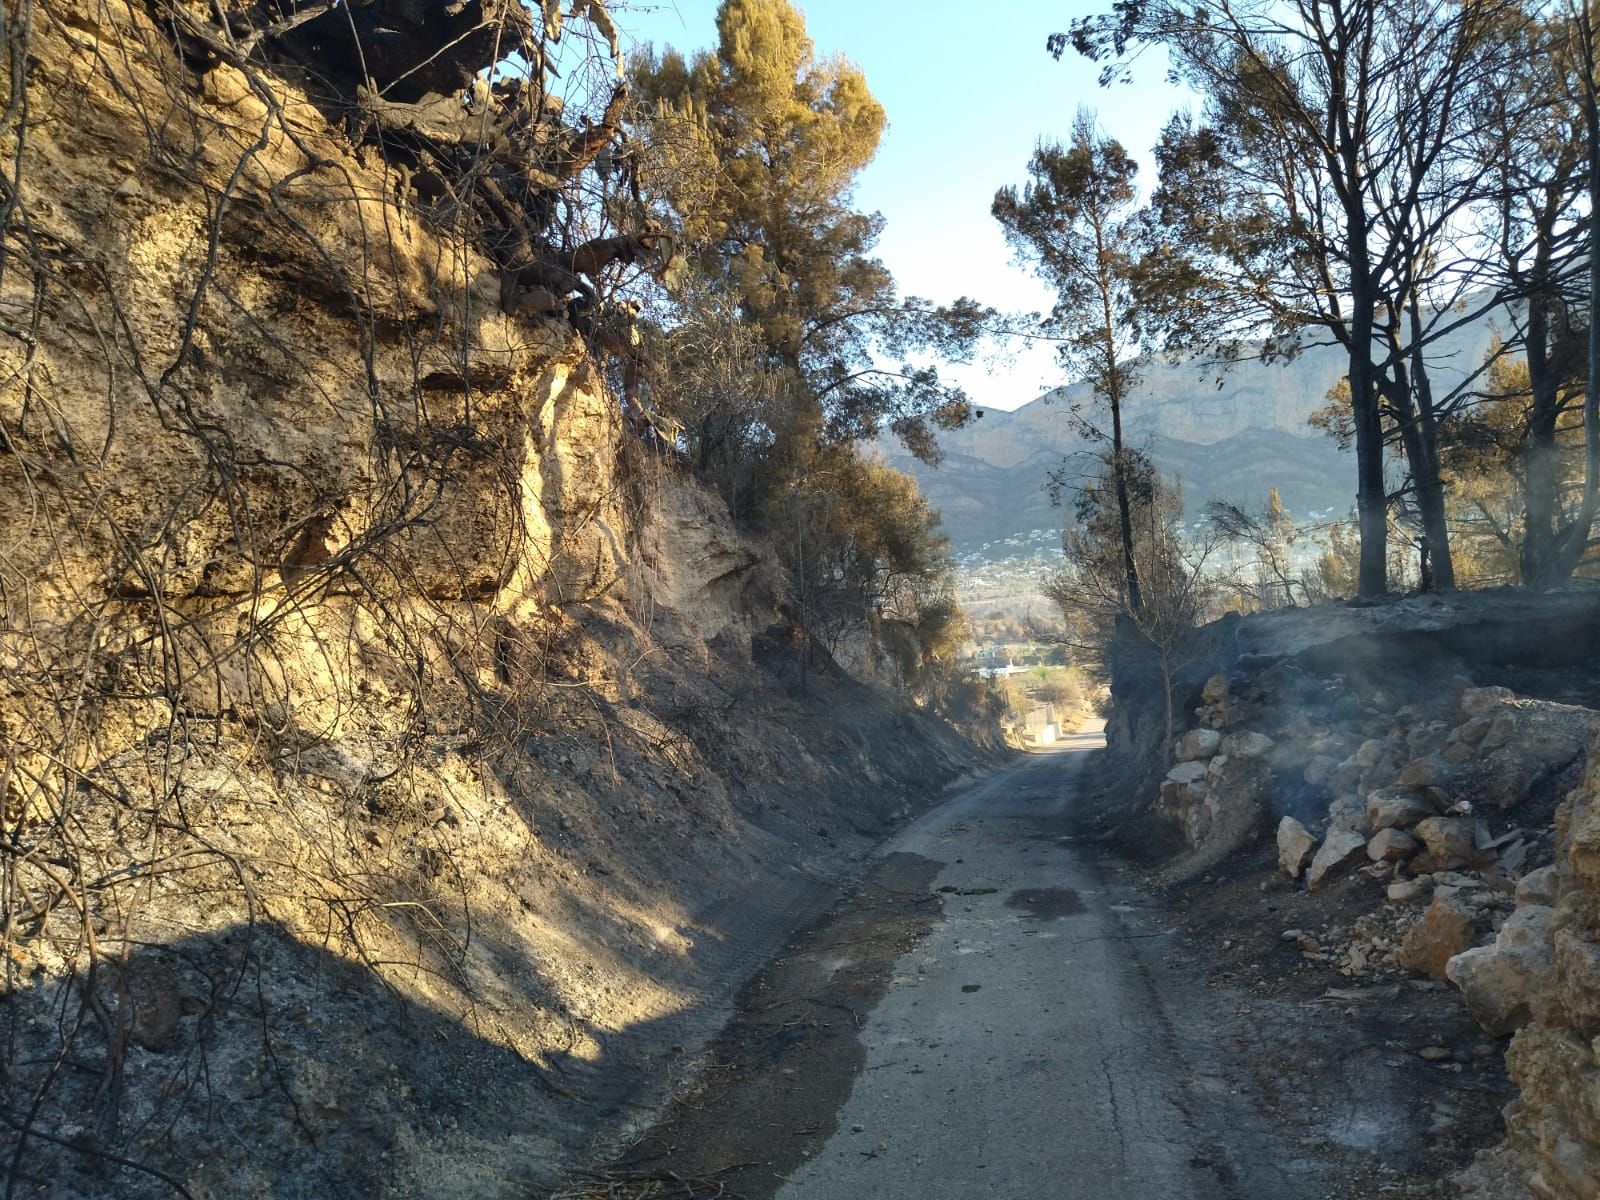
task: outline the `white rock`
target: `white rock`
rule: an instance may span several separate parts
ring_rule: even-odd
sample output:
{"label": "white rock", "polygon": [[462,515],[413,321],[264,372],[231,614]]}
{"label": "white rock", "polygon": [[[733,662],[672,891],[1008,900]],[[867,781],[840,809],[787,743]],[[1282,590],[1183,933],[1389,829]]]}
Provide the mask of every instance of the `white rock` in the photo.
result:
{"label": "white rock", "polygon": [[1275,744],[1270,737],[1255,731],[1243,731],[1228,735],[1222,742],[1222,752],[1230,756],[1246,759],[1259,758],[1266,754]]}
{"label": "white rock", "polygon": [[1367,839],[1360,833],[1353,830],[1341,828],[1330,828],[1322,845],[1314,856],[1307,874],[1307,885],[1309,890],[1318,890],[1327,879],[1331,873],[1348,864],[1363,854]]}
{"label": "white rock", "polygon": [[1179,763],[1168,772],[1166,778],[1175,784],[1190,785],[1197,783],[1205,777],[1207,772],[1207,763],[1200,761],[1191,760]]}
{"label": "white rock", "polygon": [[1432,894],[1432,882],[1426,878],[1397,880],[1389,884],[1386,890],[1386,896],[1391,901],[1403,903],[1427,900]]}
{"label": "white rock", "polygon": [[1202,728],[1189,731],[1180,738],[1174,747],[1174,758],[1180,762],[1208,759],[1216,755],[1223,740],[1222,735],[1216,730]]}
{"label": "white rock", "polygon": [[1318,839],[1302,823],[1290,816],[1286,816],[1280,821],[1277,831],[1277,843],[1280,869],[1292,879],[1297,879],[1311,858]]}

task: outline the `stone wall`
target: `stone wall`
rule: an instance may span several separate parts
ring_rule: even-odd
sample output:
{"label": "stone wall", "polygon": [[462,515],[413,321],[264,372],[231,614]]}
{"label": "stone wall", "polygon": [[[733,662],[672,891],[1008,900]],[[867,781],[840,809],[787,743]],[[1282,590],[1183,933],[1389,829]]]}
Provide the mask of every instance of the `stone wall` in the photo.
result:
{"label": "stone wall", "polygon": [[1506,1109],[1509,1147],[1524,1164],[1529,1191],[1545,1200],[1591,1200],[1600,1194],[1600,1062],[1595,1043],[1600,1033],[1600,746],[1596,744],[1579,786],[1568,795],[1556,815],[1555,862],[1522,878],[1516,892],[1517,905],[1492,944],[1457,955],[1448,962],[1447,976],[1462,989],[1470,1010],[1490,1033],[1514,1034],[1507,1052],[1507,1066],[1522,1095]]}
{"label": "stone wall", "polygon": [[1232,849],[1268,817],[1273,775],[1263,758],[1275,745],[1269,736],[1238,726],[1233,719],[1229,680],[1219,673],[1208,680],[1202,689],[1202,703],[1195,711],[1196,724],[1175,741],[1172,752],[1174,763],[1160,785],[1159,810],[1176,823],[1190,848],[1216,846]]}

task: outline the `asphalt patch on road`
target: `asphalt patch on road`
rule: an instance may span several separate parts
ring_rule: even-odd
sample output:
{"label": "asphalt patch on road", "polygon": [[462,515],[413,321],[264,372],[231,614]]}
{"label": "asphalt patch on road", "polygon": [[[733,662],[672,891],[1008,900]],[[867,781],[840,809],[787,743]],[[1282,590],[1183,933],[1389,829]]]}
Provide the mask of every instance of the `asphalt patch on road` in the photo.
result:
{"label": "asphalt patch on road", "polygon": [[1043,921],[1079,914],[1085,911],[1082,901],[1073,889],[1062,887],[1030,888],[1013,890],[1004,902],[1006,907],[1017,910],[1027,917]]}
{"label": "asphalt patch on road", "polygon": [[891,984],[895,964],[944,916],[940,897],[928,889],[946,864],[911,853],[890,854],[814,928],[798,938],[739,993],[735,1015],[709,1048],[698,1081],[671,1103],[657,1123],[619,1160],[593,1173],[588,1191],[560,1193],[602,1196],[723,1196],[762,1200],[773,1196],[786,1176],[821,1147],[837,1125],[837,1117],[867,1059],[858,1033]]}

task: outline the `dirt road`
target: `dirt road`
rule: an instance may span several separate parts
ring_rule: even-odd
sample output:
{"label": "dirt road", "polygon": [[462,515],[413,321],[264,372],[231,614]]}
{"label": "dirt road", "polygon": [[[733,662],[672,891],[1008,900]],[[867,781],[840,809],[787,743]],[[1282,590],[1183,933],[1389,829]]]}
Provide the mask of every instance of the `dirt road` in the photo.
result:
{"label": "dirt road", "polygon": [[1233,998],[1170,966],[1181,930],[1077,840],[1070,818],[1082,765],[1101,737],[1093,728],[982,783],[931,811],[892,841],[867,883],[744,993],[740,1014],[715,1046],[702,1082],[637,1146],[625,1166],[635,1172],[718,1180],[735,1194],[797,1200],[918,1197],[1070,1198],[1295,1198],[1350,1195],[1303,1122],[1274,1122],[1251,1074],[1228,1056],[1240,1038]]}

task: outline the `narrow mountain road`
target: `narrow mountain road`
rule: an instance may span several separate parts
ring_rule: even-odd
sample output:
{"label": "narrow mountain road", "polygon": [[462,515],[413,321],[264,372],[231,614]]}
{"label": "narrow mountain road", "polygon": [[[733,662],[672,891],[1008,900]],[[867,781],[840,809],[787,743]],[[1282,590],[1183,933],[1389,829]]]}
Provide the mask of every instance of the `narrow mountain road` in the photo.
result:
{"label": "narrow mountain road", "polygon": [[945,919],[899,966],[887,995],[862,1029],[867,1064],[827,1143],[777,1194],[783,1200],[1037,1195],[1045,1179],[1056,1196],[1210,1195],[1214,1154],[1186,1119],[1191,1081],[1169,1035],[1165,1014],[1128,942],[1170,936],[1137,920],[1133,905],[1117,902],[1075,852],[1063,829],[1073,791],[1064,777],[1100,739],[1097,732],[1079,734],[1054,754],[1044,755],[941,808],[895,840],[894,850],[949,862],[933,886],[948,889]]}
{"label": "narrow mountain road", "polygon": [[1165,962],[1181,933],[1164,914],[1097,862],[1072,832],[1071,811],[1083,765],[1102,737],[1094,727],[975,786],[927,813],[885,847],[879,872],[746,992],[739,1017],[718,1042],[701,1085],[640,1143],[626,1165],[681,1177],[716,1178],[738,1195],[796,1200],[987,1198],[1297,1198],[1330,1195],[1327,1165],[1271,1124],[1245,1073],[1229,1062],[1226,1043],[1238,1032],[1214,1006],[1228,998],[1179,974]]}

